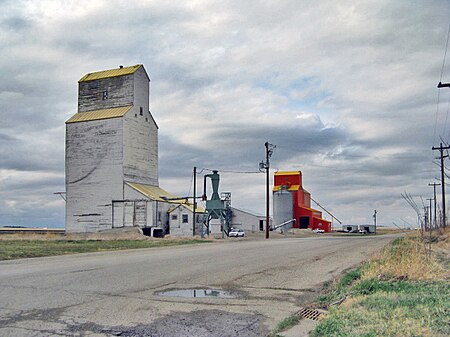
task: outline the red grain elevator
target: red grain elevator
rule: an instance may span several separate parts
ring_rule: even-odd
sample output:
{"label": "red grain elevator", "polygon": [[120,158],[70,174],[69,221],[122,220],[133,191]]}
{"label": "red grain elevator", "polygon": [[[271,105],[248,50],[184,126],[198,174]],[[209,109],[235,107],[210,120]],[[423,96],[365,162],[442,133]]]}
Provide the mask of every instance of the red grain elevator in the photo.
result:
{"label": "red grain elevator", "polygon": [[288,171],[286,172],[275,172],[274,176],[273,199],[273,223],[274,227],[289,221],[295,219],[295,222],[291,222],[286,229],[292,228],[300,228],[305,229],[309,228],[313,230],[318,229],[322,229],[326,232],[331,232],[331,222],[322,218],[322,212],[315,209],[311,208],[311,202],[310,193],[303,188],[302,183],[302,175],[301,171]]}

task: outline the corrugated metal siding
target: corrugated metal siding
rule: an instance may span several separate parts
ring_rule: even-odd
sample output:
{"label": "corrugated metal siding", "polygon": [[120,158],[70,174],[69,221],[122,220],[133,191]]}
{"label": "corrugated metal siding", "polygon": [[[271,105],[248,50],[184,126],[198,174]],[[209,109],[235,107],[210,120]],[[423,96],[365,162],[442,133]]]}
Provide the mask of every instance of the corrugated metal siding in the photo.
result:
{"label": "corrugated metal siding", "polygon": [[131,74],[135,73],[135,72],[143,65],[140,64],[128,67],[118,68],[107,70],[97,72],[89,73],[83,76],[78,82],[84,82],[101,79],[119,76]]}
{"label": "corrugated metal siding", "polygon": [[113,118],[122,117],[133,107],[131,105],[127,106],[116,108],[97,110],[86,112],[81,112],[77,113],[70,118],[66,123],[75,123],[79,122],[97,120]]}

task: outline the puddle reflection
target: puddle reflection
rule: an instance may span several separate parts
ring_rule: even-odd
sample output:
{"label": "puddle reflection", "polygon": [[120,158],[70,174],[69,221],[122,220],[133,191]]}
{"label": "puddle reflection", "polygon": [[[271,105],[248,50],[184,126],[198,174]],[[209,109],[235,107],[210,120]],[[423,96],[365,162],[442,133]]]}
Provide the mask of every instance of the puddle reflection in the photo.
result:
{"label": "puddle reflection", "polygon": [[219,298],[236,298],[236,295],[226,291],[214,289],[175,289],[177,290],[172,290],[159,293],[160,296],[173,297],[196,298],[212,298],[210,297]]}

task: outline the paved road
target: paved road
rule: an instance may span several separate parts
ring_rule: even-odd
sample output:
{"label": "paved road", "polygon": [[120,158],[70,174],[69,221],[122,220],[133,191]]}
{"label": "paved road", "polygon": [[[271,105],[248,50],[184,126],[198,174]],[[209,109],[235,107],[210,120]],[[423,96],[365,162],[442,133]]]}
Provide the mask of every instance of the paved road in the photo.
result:
{"label": "paved road", "polygon": [[[280,320],[297,311],[314,296],[316,291],[323,282],[337,276],[344,270],[358,263],[390,241],[393,236],[364,237],[325,237],[276,239],[255,241],[238,240],[199,245],[85,254],[0,262],[0,336],[115,336],[263,336]],[[238,298],[195,298],[161,297],[158,292],[183,288],[202,288],[223,289],[235,294]]]}

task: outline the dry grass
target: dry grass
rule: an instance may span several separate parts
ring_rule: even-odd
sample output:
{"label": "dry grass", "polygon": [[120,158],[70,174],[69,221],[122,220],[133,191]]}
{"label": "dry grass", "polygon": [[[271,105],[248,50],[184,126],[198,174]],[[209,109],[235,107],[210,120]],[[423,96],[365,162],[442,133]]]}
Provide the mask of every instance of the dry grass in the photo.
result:
{"label": "dry grass", "polygon": [[15,234],[1,234],[0,237],[0,241],[19,241],[28,240],[47,241],[60,240],[65,238],[65,236],[56,234],[45,234],[23,233],[17,233]]}
{"label": "dry grass", "polygon": [[[446,271],[442,264],[437,261],[436,251],[430,255],[427,250],[427,245],[424,245],[418,232],[415,232],[402,238],[397,239],[392,245],[387,247],[373,257],[370,262],[366,264],[362,271],[361,279],[369,279],[374,277],[387,279],[391,278],[417,280],[431,280],[444,279],[446,276]],[[448,250],[448,238],[450,231],[447,230],[433,239],[440,244],[439,250]]]}
{"label": "dry grass", "polygon": [[[450,327],[448,319],[448,309],[450,305],[450,290],[447,273],[449,258],[449,230],[433,233],[431,240],[428,234],[421,237],[419,233],[413,233],[402,238],[397,239],[369,261],[359,268],[344,275],[339,282],[327,288],[326,292],[320,299],[321,304],[330,309],[330,313],[309,335],[314,337],[349,336],[357,336],[374,337],[378,336],[397,337],[442,337],[450,336]],[[431,255],[428,251],[431,242]]]}

